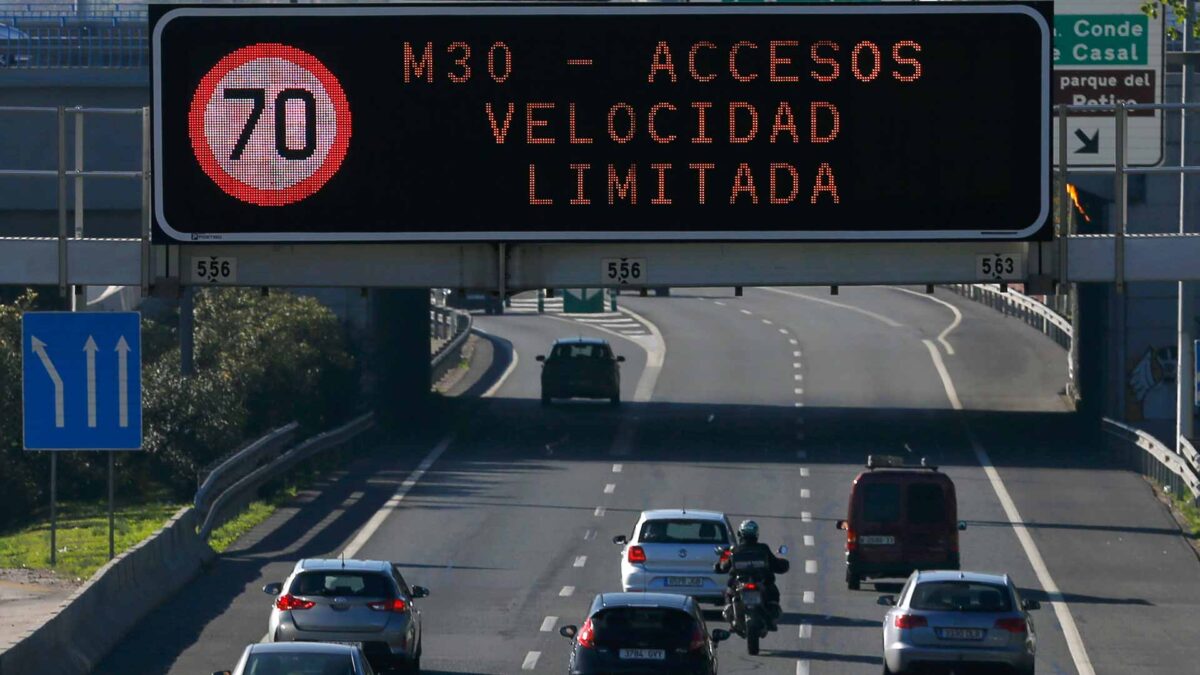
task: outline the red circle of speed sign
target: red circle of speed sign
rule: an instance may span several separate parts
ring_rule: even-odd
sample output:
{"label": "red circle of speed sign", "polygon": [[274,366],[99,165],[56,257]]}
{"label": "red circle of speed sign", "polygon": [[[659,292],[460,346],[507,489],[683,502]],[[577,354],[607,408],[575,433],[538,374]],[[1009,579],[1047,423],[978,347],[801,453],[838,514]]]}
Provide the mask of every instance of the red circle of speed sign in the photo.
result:
{"label": "red circle of speed sign", "polygon": [[195,157],[206,174],[228,195],[258,206],[280,206],[297,202],[314,194],[337,172],[348,150],[351,133],[351,115],[346,96],[336,77],[314,56],[293,47],[275,43],[260,43],[241,48],[222,58],[201,80],[189,109],[189,135]]}

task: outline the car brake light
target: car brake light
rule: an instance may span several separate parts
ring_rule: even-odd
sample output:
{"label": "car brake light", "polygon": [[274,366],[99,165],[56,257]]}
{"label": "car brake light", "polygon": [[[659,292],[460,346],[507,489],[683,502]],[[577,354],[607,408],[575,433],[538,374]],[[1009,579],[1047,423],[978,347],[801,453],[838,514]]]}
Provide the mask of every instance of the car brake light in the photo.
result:
{"label": "car brake light", "polygon": [[290,610],[304,610],[309,609],[315,606],[315,602],[300,599],[290,594],[286,594],[279,597],[275,604],[276,609],[287,611]]}
{"label": "car brake light", "polygon": [[757,590],[758,587],[756,583],[750,582],[749,582],[744,585],[745,590]]}
{"label": "car brake light", "polygon": [[373,602],[366,604],[371,610],[380,611],[388,611],[396,613],[402,613],[407,611],[407,602],[403,599],[398,598],[388,601]]}
{"label": "car brake light", "polygon": [[728,562],[731,558],[732,553],[730,549],[727,548],[721,551],[720,558],[720,562],[725,563],[723,562]]}
{"label": "car brake light", "polygon": [[1027,625],[1025,620],[1021,618],[1000,618],[995,623],[995,628],[1003,630],[1015,634],[1023,634],[1027,632]]}
{"label": "car brake light", "polygon": [[701,629],[699,625],[694,625],[691,640],[689,646],[689,652],[694,652],[703,650],[706,646],[707,641],[706,641],[704,632]]}
{"label": "car brake light", "polygon": [[589,617],[584,623],[577,634],[577,642],[580,647],[591,649],[595,647],[594,629],[592,621]]}
{"label": "car brake light", "polygon": [[857,535],[855,531],[851,528],[847,528],[847,541],[846,545],[847,551],[852,552],[856,550],[857,546]]}
{"label": "car brake light", "polygon": [[631,546],[628,550],[627,558],[629,563],[642,563],[646,562],[646,555],[643,547],[637,546]]}
{"label": "car brake light", "polygon": [[899,629],[910,629],[929,626],[927,620],[924,616],[907,614],[900,614],[895,617],[895,627]]}

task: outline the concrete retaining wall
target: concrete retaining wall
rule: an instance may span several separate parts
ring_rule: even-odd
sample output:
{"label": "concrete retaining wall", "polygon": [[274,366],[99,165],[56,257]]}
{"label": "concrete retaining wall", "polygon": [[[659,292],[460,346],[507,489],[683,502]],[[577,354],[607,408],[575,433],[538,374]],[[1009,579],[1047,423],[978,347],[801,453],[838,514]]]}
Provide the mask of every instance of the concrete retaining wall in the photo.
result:
{"label": "concrete retaining wall", "polygon": [[38,673],[61,675],[87,675],[110,650],[149,612],[181,590],[216,553],[196,535],[197,517],[192,507],[180,511],[160,530],[97,571],[89,581],[65,601],[54,617],[0,654],[0,675],[28,675]]}

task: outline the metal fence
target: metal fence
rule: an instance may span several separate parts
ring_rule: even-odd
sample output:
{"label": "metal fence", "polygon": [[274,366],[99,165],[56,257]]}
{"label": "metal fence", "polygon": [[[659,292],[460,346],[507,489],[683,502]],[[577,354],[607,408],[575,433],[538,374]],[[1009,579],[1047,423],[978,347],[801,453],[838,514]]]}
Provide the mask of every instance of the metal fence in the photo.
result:
{"label": "metal fence", "polygon": [[1122,458],[1131,469],[1153,479],[1174,495],[1188,499],[1200,506],[1200,458],[1193,447],[1185,441],[1181,444],[1185,449],[1184,454],[1177,453],[1146,432],[1105,417],[1101,424],[1106,436],[1108,448]]}
{"label": "metal fence", "polygon": [[99,68],[113,68],[117,69],[144,68],[148,66],[148,30],[145,21],[124,21],[113,19],[106,22],[40,22],[36,24],[27,21],[0,27],[0,68],[24,69]]}

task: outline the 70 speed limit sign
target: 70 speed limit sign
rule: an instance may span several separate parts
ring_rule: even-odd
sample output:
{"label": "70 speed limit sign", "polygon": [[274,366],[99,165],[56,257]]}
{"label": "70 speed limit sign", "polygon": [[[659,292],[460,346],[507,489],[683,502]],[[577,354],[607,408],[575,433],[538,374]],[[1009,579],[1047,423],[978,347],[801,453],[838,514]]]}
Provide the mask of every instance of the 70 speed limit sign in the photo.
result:
{"label": "70 speed limit sign", "polygon": [[314,194],[337,172],[347,152],[351,134],[351,116],[346,96],[337,78],[314,56],[293,47],[275,43],[261,43],[239,48],[218,61],[200,82],[192,99],[187,123],[193,152],[203,171],[229,196],[257,206],[280,206],[294,203]]}

